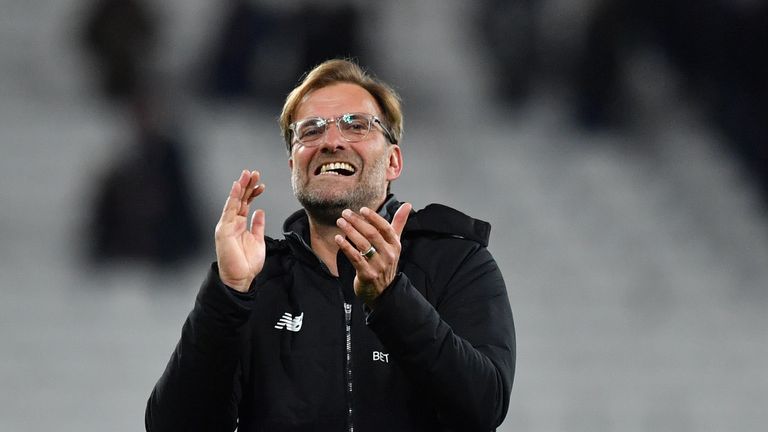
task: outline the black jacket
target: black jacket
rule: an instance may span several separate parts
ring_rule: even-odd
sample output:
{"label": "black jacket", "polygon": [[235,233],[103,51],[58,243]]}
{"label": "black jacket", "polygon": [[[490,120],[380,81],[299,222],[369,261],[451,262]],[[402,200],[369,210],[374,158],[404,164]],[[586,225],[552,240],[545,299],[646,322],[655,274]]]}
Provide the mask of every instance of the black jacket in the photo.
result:
{"label": "black jacket", "polygon": [[[400,274],[378,299],[375,310],[371,311],[353,294],[354,269],[343,254],[337,255],[339,278],[332,276],[308,246],[308,222],[302,210],[285,221],[286,240],[267,240],[268,259],[248,294],[237,293],[221,283],[215,263],[199,293],[168,366],[152,392],[146,410],[147,431],[247,431],[345,431],[406,431],[493,430],[506,415],[515,366],[515,339],[512,315],[503,279],[495,261],[486,248],[491,225],[435,203],[410,216],[401,238]],[[391,196],[379,212],[389,220],[400,204]]]}

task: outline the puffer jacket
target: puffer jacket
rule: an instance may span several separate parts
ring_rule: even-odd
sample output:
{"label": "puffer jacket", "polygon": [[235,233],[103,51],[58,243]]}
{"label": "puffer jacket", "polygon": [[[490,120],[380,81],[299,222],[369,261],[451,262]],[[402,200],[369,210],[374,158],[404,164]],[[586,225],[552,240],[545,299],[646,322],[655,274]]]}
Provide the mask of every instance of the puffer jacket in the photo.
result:
{"label": "puffer jacket", "polygon": [[[222,284],[214,262],[184,325],[180,341],[148,401],[145,418],[147,431],[326,431],[490,431],[499,425],[506,415],[515,367],[515,336],[511,309],[502,275],[487,247],[491,225],[441,205],[434,204],[411,214],[402,235],[399,273],[371,311],[353,293],[354,268],[341,252],[337,257],[339,277],[334,277],[309,247],[308,220],[302,209],[285,221],[285,240],[267,239],[267,261],[248,293],[239,293]],[[378,212],[390,221],[400,203],[391,195]]]}

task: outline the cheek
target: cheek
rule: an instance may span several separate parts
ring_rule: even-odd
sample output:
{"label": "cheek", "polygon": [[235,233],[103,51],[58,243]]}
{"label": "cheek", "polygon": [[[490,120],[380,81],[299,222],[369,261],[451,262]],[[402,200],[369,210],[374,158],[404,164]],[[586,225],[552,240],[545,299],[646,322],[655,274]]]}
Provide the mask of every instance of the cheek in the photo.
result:
{"label": "cheek", "polygon": [[292,170],[302,170],[306,168],[311,160],[313,154],[313,150],[303,149],[294,150],[289,160],[289,168]]}

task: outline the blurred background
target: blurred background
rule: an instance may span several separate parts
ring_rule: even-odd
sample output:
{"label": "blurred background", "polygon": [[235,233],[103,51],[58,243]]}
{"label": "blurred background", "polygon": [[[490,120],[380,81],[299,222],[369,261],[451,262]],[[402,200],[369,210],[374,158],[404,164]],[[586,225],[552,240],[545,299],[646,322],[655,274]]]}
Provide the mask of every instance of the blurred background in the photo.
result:
{"label": "blurred background", "polygon": [[245,168],[261,169],[268,190],[257,203],[267,211],[267,233],[280,238],[282,220],[298,207],[290,190],[286,156],[276,123],[283,98],[307,68],[329,57],[351,56],[402,92],[405,112],[404,174],[392,190],[419,208],[435,201],[450,205],[494,225],[490,247],[504,273],[518,331],[518,367],[508,415],[501,431],[758,431],[768,424],[768,137],[767,5],[759,0],[648,1],[616,0],[424,0],[419,2],[190,0],[0,0],[0,431],[142,431],[145,400],[164,368],[213,254],[212,231],[232,180]]}

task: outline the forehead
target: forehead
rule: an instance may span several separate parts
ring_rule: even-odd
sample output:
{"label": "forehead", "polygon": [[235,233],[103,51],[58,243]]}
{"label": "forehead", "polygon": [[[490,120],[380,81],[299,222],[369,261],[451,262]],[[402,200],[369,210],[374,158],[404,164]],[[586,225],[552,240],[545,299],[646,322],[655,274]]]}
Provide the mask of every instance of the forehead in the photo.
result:
{"label": "forehead", "polygon": [[358,85],[349,83],[338,83],[308,92],[298,106],[294,117],[297,119],[316,116],[325,117],[332,117],[339,114],[349,112],[360,112],[380,115],[378,106],[372,95],[366,90]]}

